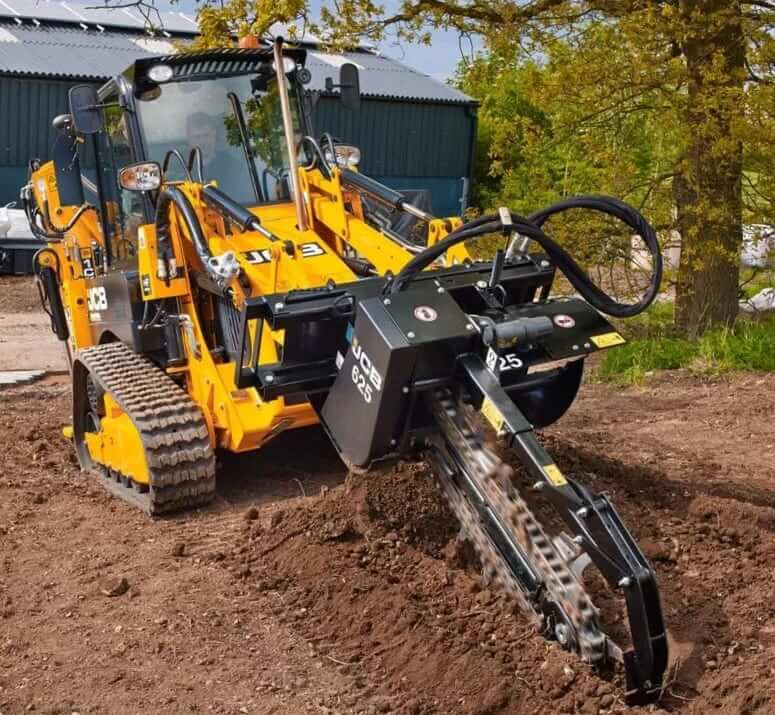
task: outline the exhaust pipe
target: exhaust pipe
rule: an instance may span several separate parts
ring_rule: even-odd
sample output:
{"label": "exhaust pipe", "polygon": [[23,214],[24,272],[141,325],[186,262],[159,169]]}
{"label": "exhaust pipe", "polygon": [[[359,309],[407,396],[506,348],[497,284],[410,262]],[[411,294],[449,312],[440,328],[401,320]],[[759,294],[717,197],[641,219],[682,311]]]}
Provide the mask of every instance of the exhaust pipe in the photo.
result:
{"label": "exhaust pipe", "polygon": [[291,186],[296,212],[297,228],[304,232],[307,228],[306,215],[303,198],[299,184],[299,170],[295,145],[295,139],[288,92],[287,80],[284,68],[282,50],[283,38],[277,37],[274,43],[274,61],[281,107],[284,132],[289,154]]}

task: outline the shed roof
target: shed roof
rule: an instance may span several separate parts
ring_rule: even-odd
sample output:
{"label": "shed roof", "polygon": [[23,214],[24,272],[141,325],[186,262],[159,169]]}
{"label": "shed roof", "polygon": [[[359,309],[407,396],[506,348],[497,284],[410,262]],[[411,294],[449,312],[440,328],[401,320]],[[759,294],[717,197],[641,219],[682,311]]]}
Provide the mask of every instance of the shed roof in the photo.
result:
{"label": "shed roof", "polygon": [[[126,30],[145,31],[147,24],[146,18],[135,8],[94,8],[95,3],[71,2],[67,0],[0,0],[0,17],[33,21],[72,24],[78,26],[80,22],[89,25],[99,24],[106,28],[118,28]],[[155,11],[152,18],[154,24],[168,33],[180,33],[194,35],[198,33],[198,27],[195,16],[180,12],[158,11],[158,18]]]}
{"label": "shed roof", "polygon": [[[137,59],[174,53],[173,41],[194,38],[198,31],[195,18],[180,12],[160,12],[157,21],[159,31],[149,35],[145,18],[133,8],[91,9],[83,3],[58,0],[0,0],[0,73],[66,79],[106,79],[122,72]],[[317,39],[307,37],[304,43],[308,50],[307,65],[313,77],[307,89],[324,92],[326,77],[338,77],[339,66],[348,61],[359,67],[362,96],[367,97],[410,99],[416,101],[451,103],[474,103],[467,95],[397,61],[383,56],[366,47],[342,54],[329,54],[316,49]]]}

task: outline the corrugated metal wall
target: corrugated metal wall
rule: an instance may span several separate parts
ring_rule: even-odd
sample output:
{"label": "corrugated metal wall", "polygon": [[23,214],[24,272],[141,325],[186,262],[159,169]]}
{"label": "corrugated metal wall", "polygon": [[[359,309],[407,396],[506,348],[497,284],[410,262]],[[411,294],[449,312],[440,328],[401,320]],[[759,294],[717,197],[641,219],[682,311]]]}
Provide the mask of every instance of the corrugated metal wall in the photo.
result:
{"label": "corrugated metal wall", "polygon": [[19,190],[26,180],[28,161],[32,158],[48,159],[51,155],[56,134],[51,123],[56,115],[67,112],[68,106],[67,92],[77,82],[11,77],[0,77],[0,205],[18,199]]}
{"label": "corrugated metal wall", "polygon": [[[476,118],[469,106],[454,104],[439,104],[391,100],[363,99],[358,112],[345,109],[337,98],[320,97],[314,109],[315,134],[328,131],[343,141],[360,146],[362,153],[361,170],[397,189],[430,189],[434,211],[440,215],[458,214],[461,209],[460,200],[471,174],[471,160]],[[50,123],[56,115],[68,111],[67,92],[76,82],[0,76],[0,205],[17,199],[20,188],[26,180],[27,162],[33,157],[48,159],[52,155],[55,133]]]}
{"label": "corrugated metal wall", "polygon": [[55,115],[66,112],[68,105],[67,94],[70,87],[76,83],[50,80],[42,80],[11,77],[0,77],[0,166],[14,166],[25,165],[32,156],[44,157],[50,156],[53,146],[55,135],[51,122]]}
{"label": "corrugated metal wall", "polygon": [[460,198],[471,175],[472,146],[476,128],[476,115],[470,106],[456,104],[440,104],[394,100],[362,99],[360,111],[345,109],[337,98],[321,96],[314,109],[315,130],[317,134],[327,131],[341,140],[360,147],[362,155],[361,171],[398,189],[430,189],[433,199],[433,209],[439,216],[461,213]]}

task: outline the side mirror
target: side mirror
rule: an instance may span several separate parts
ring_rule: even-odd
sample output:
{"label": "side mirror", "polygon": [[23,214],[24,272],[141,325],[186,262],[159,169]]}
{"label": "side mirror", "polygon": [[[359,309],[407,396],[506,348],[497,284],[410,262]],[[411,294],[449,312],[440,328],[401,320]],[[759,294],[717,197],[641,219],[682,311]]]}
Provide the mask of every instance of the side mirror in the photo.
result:
{"label": "side mirror", "polygon": [[344,63],[340,69],[340,87],[342,104],[349,109],[356,110],[360,110],[360,97],[359,74],[357,66],[351,63]]}
{"label": "side mirror", "polygon": [[96,87],[92,85],[76,85],[69,90],[69,104],[72,123],[77,133],[81,135],[91,135],[99,132],[102,127],[102,119]]}
{"label": "side mirror", "polygon": [[351,63],[346,63],[341,66],[340,71],[339,84],[334,84],[333,79],[329,77],[325,79],[325,87],[326,91],[331,92],[336,88],[340,88],[340,98],[343,105],[349,109],[356,110],[360,110],[360,98],[359,75],[357,66]]}
{"label": "side mirror", "polygon": [[159,189],[161,185],[161,166],[156,162],[141,162],[128,165],[121,169],[118,176],[118,183],[121,188],[129,191],[140,192],[153,191]]}

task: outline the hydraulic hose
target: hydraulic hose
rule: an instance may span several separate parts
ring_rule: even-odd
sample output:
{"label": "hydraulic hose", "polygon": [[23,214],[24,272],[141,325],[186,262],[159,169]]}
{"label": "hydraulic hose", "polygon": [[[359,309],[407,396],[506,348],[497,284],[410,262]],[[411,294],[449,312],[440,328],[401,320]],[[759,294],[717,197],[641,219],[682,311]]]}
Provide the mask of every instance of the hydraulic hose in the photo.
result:
{"label": "hydraulic hose", "polygon": [[[597,310],[614,317],[631,317],[645,310],[653,301],[659,291],[662,275],[662,259],[656,233],[648,222],[636,209],[617,199],[603,196],[580,196],[566,199],[532,214],[527,218],[511,213],[512,224],[508,229],[536,241],[544,250],[558,269],[562,271],[576,290]],[[619,219],[641,236],[652,257],[652,272],[648,288],[637,302],[630,304],[620,303],[596,286],[582,267],[558,244],[543,231],[542,226],[549,217],[576,208],[602,212]],[[504,230],[504,225],[499,214],[489,214],[478,218],[462,226],[441,241],[426,249],[409,261],[394,278],[389,288],[391,294],[405,289],[415,276],[453,246],[467,240]]]}
{"label": "hydraulic hose", "polygon": [[181,189],[173,185],[167,185],[160,191],[157,204],[155,225],[159,257],[167,263],[174,258],[170,229],[170,206],[174,205],[182,218],[197,253],[206,271],[211,278],[218,280],[212,269],[210,259],[213,257],[201,228],[198,218],[190,202]]}

